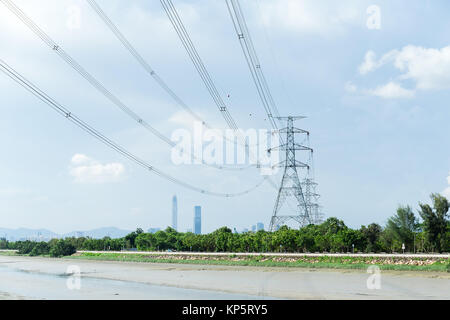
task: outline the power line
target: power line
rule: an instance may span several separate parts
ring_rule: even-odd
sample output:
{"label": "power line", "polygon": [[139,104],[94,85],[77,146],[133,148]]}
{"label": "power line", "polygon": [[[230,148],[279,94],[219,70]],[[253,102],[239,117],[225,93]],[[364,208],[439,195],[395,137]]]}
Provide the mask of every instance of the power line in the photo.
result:
{"label": "power line", "polygon": [[[286,164],[273,215],[271,222],[271,228],[273,228],[277,222],[284,223],[288,219],[293,219],[301,223],[306,221],[315,222],[320,221],[322,215],[319,210],[318,200],[319,196],[316,192],[316,184],[314,181],[314,173],[312,168],[313,162],[313,151],[309,146],[309,132],[307,135],[307,140],[308,146],[304,149],[300,148],[299,150],[309,150],[310,157],[308,161],[306,178],[300,183],[298,174],[295,168],[298,165],[303,168],[303,163],[296,162],[295,157],[295,151],[300,145],[294,143],[294,133],[307,133],[303,130],[294,131],[292,122],[296,117],[288,117],[288,126],[292,131],[287,130],[287,140],[285,144],[280,134],[280,144],[286,148]],[[273,114],[277,120],[287,119],[279,116],[278,109],[270,91],[255,49],[240,5],[239,0],[226,0],[227,7],[235,30],[254,82],[264,108],[268,116],[271,120],[271,124],[274,129],[278,129]],[[294,216],[277,217],[277,213],[286,196],[293,196],[297,198],[299,209],[304,210],[302,214]],[[306,190],[306,193],[302,191],[302,183]],[[291,166],[287,166],[289,160],[292,162]],[[287,182],[290,182],[294,189],[292,189]]]}
{"label": "power line", "polygon": [[168,17],[194,65],[207,89],[213,100],[226,121],[228,125],[231,129],[237,129],[237,126],[228,109],[217,89],[210,75],[197,51],[189,35],[171,0],[160,0],[161,3]]}
{"label": "power line", "polygon": [[[237,129],[235,121],[232,118],[228,110],[225,110],[223,101],[205,67],[192,42],[175,8],[171,2],[167,0],[167,3],[162,3],[167,14],[181,40],[199,73],[202,79],[205,83],[215,102],[218,102],[219,109],[225,116],[226,120],[232,120],[232,125],[228,121],[229,126],[235,130]],[[209,129],[212,129],[208,124],[188,107],[175,92],[171,89],[132,45],[96,2],[95,0],[86,0],[97,14],[123,45],[144,69],[147,73],[151,75],[154,79],[176,102]],[[230,139],[223,135],[224,140],[228,140]]]}
{"label": "power line", "polygon": [[[233,0],[226,0],[227,8],[237,35],[254,83],[266,114],[273,130],[278,131],[278,126],[274,118],[274,114],[278,118],[280,117],[279,113],[266,81],[258,58],[251,39],[242,11],[238,1],[237,3]],[[283,136],[279,135],[280,144],[284,144]],[[276,183],[272,183],[273,186]]]}
{"label": "power line", "polygon": [[[207,128],[213,130],[213,128],[203,119],[197,114],[176,94],[149,64],[129,41],[118,28],[108,16],[97,3],[95,0],[86,0],[92,8],[111,31],[141,66],[157,83],[178,105],[199,121]],[[242,170],[251,167],[252,165],[238,168],[223,167],[221,168],[227,169]],[[223,139],[229,141],[231,140],[222,134]],[[230,119],[231,115],[226,117],[226,119]],[[231,141],[234,145],[236,142]],[[236,129],[233,125],[232,129]],[[235,124],[234,119],[232,122]]]}
{"label": "power line", "polygon": [[[179,148],[176,144],[167,137],[152,126],[139,115],[136,113],[112,93],[99,81],[89,73],[54,41],[41,29],[19,8],[15,4],[9,0],[0,0],[14,14],[32,31],[51,49],[76,71],[96,89],[121,110],[147,130],[173,148]],[[202,164],[219,169],[232,170],[243,170],[249,167],[228,167],[207,163],[201,159]],[[197,159],[194,154],[190,153],[190,158]],[[187,153],[184,149],[182,153]]]}
{"label": "power line", "polygon": [[0,70],[13,80],[19,84],[43,102],[48,105],[59,114],[79,127],[115,151],[142,167],[163,178],[181,186],[200,193],[213,196],[226,197],[235,197],[247,194],[259,187],[266,179],[265,177],[257,184],[251,188],[241,192],[233,193],[221,193],[211,191],[197,187],[178,179],[160,170],[131,153],[83,121],[66,108],[57,102],[36,86],[17,72],[5,62],[0,59]]}
{"label": "power line", "polygon": [[[285,74],[282,69],[282,68],[279,67],[279,59],[272,45],[271,46],[270,32],[269,32],[265,22],[263,18],[262,21],[262,25],[266,41],[267,44],[275,66],[278,73],[278,75],[280,79],[281,86],[290,103],[294,106],[294,103],[291,95],[289,91],[287,90],[285,80]],[[257,8],[260,16],[263,16],[260,4],[261,0],[257,0],[256,3]]]}
{"label": "power line", "polygon": [[278,130],[277,124],[274,118],[278,118],[279,114],[278,109],[273,98],[264,75],[249,32],[245,20],[245,18],[240,7],[238,0],[226,0],[227,7],[234,27],[247,63],[250,70],[253,81],[254,82],[259,96],[270,122],[273,129]]}
{"label": "power line", "polygon": [[[237,128],[235,123],[224,103],[217,89],[195,47],[178,13],[171,0],[160,0],[163,7],[178,36],[187,52],[196,69],[214,101],[226,119],[231,119],[233,123],[229,124],[230,128]],[[270,179],[268,179],[269,183],[275,188],[278,189],[278,185]]]}
{"label": "power line", "polygon": [[158,84],[166,93],[170,95],[175,102],[184,109],[192,116],[199,121],[204,125],[209,128],[211,127],[183,101],[165,82],[139,53],[134,47],[120,31],[117,27],[101,8],[94,0],[86,0],[92,8],[123,45],[137,61],[141,66]]}
{"label": "power line", "polygon": [[[70,56],[54,41],[28,17],[14,3],[9,0],[0,0],[14,14],[32,31],[51,49],[56,53],[95,88],[109,100],[146,129],[162,140],[170,146],[179,149],[181,148],[177,145],[154,128],[128,107],[120,100],[108,90],[96,79],[90,74]],[[204,165],[220,169],[229,170],[243,170],[254,165],[246,167],[226,167],[207,163],[201,159],[201,163]],[[275,188],[278,186],[269,178],[268,179],[269,183]],[[194,154],[190,153],[190,155],[193,159],[197,159]],[[180,151],[187,153],[184,149]]]}

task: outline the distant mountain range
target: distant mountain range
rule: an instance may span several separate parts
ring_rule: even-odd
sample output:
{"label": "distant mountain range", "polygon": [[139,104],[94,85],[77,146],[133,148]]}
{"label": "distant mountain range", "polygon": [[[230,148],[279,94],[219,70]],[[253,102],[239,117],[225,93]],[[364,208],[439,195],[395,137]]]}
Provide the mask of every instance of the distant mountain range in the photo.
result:
{"label": "distant mountain range", "polygon": [[39,240],[46,241],[55,238],[78,237],[89,237],[93,238],[98,239],[108,236],[112,238],[118,238],[123,237],[132,231],[120,229],[115,227],[106,227],[104,228],[99,228],[87,231],[74,231],[64,234],[58,234],[49,230],[45,229],[30,229],[24,228],[14,229],[0,228],[0,238],[5,238],[10,241],[27,240]]}

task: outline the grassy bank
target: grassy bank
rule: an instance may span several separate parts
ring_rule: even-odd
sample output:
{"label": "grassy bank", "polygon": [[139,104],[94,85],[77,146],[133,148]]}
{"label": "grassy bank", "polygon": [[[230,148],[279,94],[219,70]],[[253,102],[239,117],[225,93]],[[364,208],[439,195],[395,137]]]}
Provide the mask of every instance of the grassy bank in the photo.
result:
{"label": "grassy bank", "polygon": [[11,256],[18,255],[16,251],[12,250],[10,251],[0,251],[0,255],[9,256]]}
{"label": "grassy bank", "polygon": [[450,272],[450,268],[449,259],[443,258],[395,258],[373,257],[332,257],[328,256],[320,257],[303,257],[299,258],[281,257],[253,256],[237,256],[233,255],[225,256],[195,256],[189,255],[173,256],[149,254],[132,254],[110,253],[78,253],[67,258],[76,259],[82,259],[108,261],[118,261],[160,263],[197,264],[216,265],[239,266],[280,267],[308,268],[349,269],[366,269],[371,265],[377,265],[382,270],[421,271]]}

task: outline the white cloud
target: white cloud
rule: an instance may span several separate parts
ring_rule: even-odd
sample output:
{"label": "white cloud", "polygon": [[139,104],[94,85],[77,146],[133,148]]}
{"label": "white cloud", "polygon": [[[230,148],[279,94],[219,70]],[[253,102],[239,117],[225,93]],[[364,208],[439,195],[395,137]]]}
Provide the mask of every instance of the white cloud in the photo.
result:
{"label": "white cloud", "polygon": [[391,82],[388,83],[384,85],[380,86],[373,90],[368,90],[366,91],[368,94],[376,96],[387,99],[404,98],[413,98],[415,94],[414,90],[409,90],[402,87],[397,83],[391,81]]}
{"label": "white cloud", "polygon": [[398,50],[393,50],[389,52],[382,56],[382,58],[378,60],[376,58],[376,54],[373,50],[369,50],[365,55],[363,63],[359,66],[359,73],[362,75],[372,72],[391,61],[393,61],[398,54]]}
{"label": "white cloud", "polygon": [[402,72],[398,79],[400,81],[407,80],[411,80],[415,82],[415,87],[414,91],[404,89],[398,84],[391,82],[382,87],[367,92],[372,93],[380,93],[381,96],[385,93],[385,97],[397,98],[398,97],[412,97],[415,90],[437,90],[450,89],[450,45],[441,49],[425,48],[416,46],[408,45],[399,50],[392,50],[385,54],[377,61],[376,54],[372,51],[368,51],[365,56],[363,63],[359,66],[359,74],[365,75],[376,70],[386,64],[391,63],[398,70]]}
{"label": "white cloud", "polygon": [[402,78],[416,81],[418,89],[450,89],[450,45],[441,49],[426,48],[413,46],[405,47],[395,55],[395,67],[404,72]]}
{"label": "white cloud", "polygon": [[370,50],[366,53],[364,60],[364,61],[359,67],[359,73],[363,75],[373,71],[374,70],[378,67],[378,63],[376,60],[376,53]]}
{"label": "white cloud", "polygon": [[266,0],[261,2],[260,9],[264,24],[271,28],[281,28],[290,30],[295,32],[328,35],[331,33],[341,32],[350,26],[359,24],[364,27],[363,21],[365,16],[360,13],[365,11],[360,7],[364,5],[356,1],[348,1],[344,3],[340,1],[336,1],[323,3],[319,1],[309,0],[282,0],[280,1]]}
{"label": "white cloud", "polygon": [[71,166],[69,171],[70,175],[74,177],[74,181],[78,183],[103,183],[119,181],[123,175],[125,171],[123,164],[119,163],[110,163],[102,164],[94,160],[83,154],[75,154],[71,160]]}
{"label": "white cloud", "polygon": [[447,181],[449,186],[442,192],[443,196],[444,196],[448,199],[450,200],[450,172],[448,178],[447,176]]}
{"label": "white cloud", "polygon": [[72,157],[71,162],[72,164],[76,165],[80,165],[85,164],[91,162],[91,159],[85,155],[83,154],[76,154]]}
{"label": "white cloud", "polygon": [[450,200],[450,187],[446,188],[443,192],[443,196],[444,196],[448,199]]}

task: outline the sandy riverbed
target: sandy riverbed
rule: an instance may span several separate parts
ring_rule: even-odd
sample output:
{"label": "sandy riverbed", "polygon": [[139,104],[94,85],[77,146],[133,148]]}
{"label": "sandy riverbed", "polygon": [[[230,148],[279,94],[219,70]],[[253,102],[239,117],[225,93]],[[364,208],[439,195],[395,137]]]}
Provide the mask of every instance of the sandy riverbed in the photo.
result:
{"label": "sandy riverbed", "polygon": [[[34,257],[0,256],[0,299],[44,298],[49,299],[244,299],[278,298],[299,299],[450,299],[450,274],[445,273],[382,271],[381,276],[381,289],[367,289],[367,280],[371,275],[362,270],[325,270],[311,269],[194,265],[98,261],[73,259],[57,259]],[[81,290],[69,290],[66,285],[67,279],[67,268],[74,265],[80,268],[81,274]]]}

